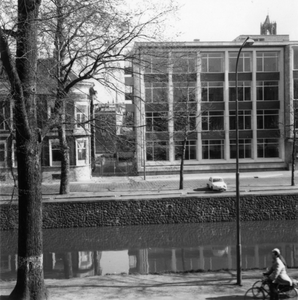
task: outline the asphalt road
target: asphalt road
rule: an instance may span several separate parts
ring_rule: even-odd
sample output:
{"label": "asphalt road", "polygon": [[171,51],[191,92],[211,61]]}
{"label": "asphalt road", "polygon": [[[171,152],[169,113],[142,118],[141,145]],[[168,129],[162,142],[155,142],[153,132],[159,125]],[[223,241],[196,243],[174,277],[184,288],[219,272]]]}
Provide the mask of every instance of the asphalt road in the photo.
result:
{"label": "asphalt road", "polygon": [[[86,183],[90,186],[90,191],[99,190],[97,189],[112,191],[128,190],[132,191],[137,190],[173,190],[179,190],[179,174],[174,175],[145,176],[127,177],[96,177],[90,182]],[[272,171],[268,172],[252,172],[240,173],[240,190],[247,191],[255,189],[262,190],[283,189],[296,189],[296,187],[291,185],[291,171]],[[228,187],[228,191],[232,192],[235,191],[236,186],[234,173],[204,173],[202,174],[184,174],[184,181],[183,190],[190,190],[203,193],[208,191],[206,186],[209,176],[222,176]],[[76,184],[73,184],[72,189],[73,193],[76,189]],[[298,171],[294,174],[297,178],[297,186],[298,184]],[[83,189],[83,183],[80,183],[80,189]]]}
{"label": "asphalt road", "polygon": [[[212,194],[220,194],[217,192],[209,191],[206,186],[207,181],[210,176],[214,175],[223,177],[228,187],[227,193],[235,194],[235,173],[204,173],[202,174],[184,174],[184,181],[183,190],[179,190],[179,175],[169,175],[122,177],[94,177],[87,181],[81,182],[70,182],[70,197],[82,198],[87,197],[126,197],[138,196],[148,197],[154,195],[193,194],[210,196]],[[279,191],[286,193],[290,192],[298,194],[298,172],[294,173],[297,178],[297,186],[291,186],[291,171],[272,171],[268,172],[252,172],[240,173],[240,193],[251,193],[255,192],[262,193],[267,193]],[[51,198],[51,195],[55,195],[55,197],[66,197],[64,196],[59,196],[59,181],[44,182],[42,186],[42,191],[45,198]],[[4,200],[11,196],[13,190],[13,186],[1,184],[0,199]],[[17,192],[15,188],[15,198]]]}

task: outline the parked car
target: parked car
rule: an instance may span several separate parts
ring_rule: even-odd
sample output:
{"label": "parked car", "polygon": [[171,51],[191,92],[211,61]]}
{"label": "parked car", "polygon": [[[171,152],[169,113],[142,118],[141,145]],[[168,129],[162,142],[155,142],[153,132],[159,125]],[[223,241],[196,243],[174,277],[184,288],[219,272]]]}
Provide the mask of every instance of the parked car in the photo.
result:
{"label": "parked car", "polygon": [[207,188],[209,188],[211,190],[220,191],[222,192],[227,190],[227,186],[222,177],[210,177],[207,183]]}

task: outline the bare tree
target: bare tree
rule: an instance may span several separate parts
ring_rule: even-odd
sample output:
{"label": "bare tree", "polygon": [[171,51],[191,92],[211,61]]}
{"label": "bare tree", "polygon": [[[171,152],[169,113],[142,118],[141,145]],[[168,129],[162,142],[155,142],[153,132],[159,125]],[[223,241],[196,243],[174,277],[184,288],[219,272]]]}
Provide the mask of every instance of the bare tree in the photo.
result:
{"label": "bare tree", "polygon": [[[298,110],[297,101],[293,100],[291,104],[286,107],[287,108],[287,112],[289,117],[285,119],[284,128],[285,126],[286,131],[285,131],[289,141],[290,142],[292,143],[291,148],[291,153],[288,153],[288,154],[290,158],[289,163],[289,167],[291,171],[291,186],[295,186],[295,173],[296,169],[297,153],[297,137],[298,115]],[[298,99],[298,86],[294,85],[294,99]]]}
{"label": "bare tree", "polygon": [[[107,70],[113,70],[119,67],[118,63],[125,59],[125,48],[138,37],[149,38],[146,34],[142,34],[147,25],[157,23],[160,16],[164,16],[170,10],[162,12],[144,21],[137,23],[132,22],[132,15],[125,14],[126,19],[121,21],[120,14],[115,14],[116,7],[112,5],[112,1],[47,1],[42,8],[42,14],[39,19],[41,0],[20,0],[16,3],[4,0],[0,3],[8,8],[5,18],[1,20],[0,33],[0,50],[2,64],[10,84],[11,97],[14,107],[13,113],[15,133],[17,160],[19,209],[18,258],[17,283],[9,298],[14,299],[30,299],[39,300],[48,298],[44,282],[42,252],[42,226],[41,153],[43,137],[55,126],[60,126],[59,130],[63,148],[66,154],[64,170],[67,170],[67,146],[64,139],[65,111],[67,95],[76,84],[84,80],[93,78],[98,80],[104,84],[109,85],[107,78]],[[37,73],[38,51],[46,49],[50,53],[55,48],[55,63],[56,71],[49,75],[57,80],[54,113],[43,128],[38,127],[37,96]],[[67,172],[60,193],[68,192]],[[44,34],[37,30],[42,28]],[[114,5],[121,3],[113,1]]]}
{"label": "bare tree", "polygon": [[[297,138],[296,134],[298,122],[298,110],[297,101],[293,100],[293,106],[292,110],[293,116],[293,123],[291,127],[292,127],[293,137],[292,153],[291,158],[291,162],[292,166],[291,171],[291,185],[294,186],[295,186],[295,170],[296,164],[297,150],[297,146],[296,141],[297,143]],[[298,81],[296,80],[294,80],[294,84],[293,97],[294,99],[298,99]]]}
{"label": "bare tree", "polygon": [[[41,152],[42,136],[40,131],[37,126],[36,99],[37,43],[38,16],[40,5],[40,0],[24,0],[18,2],[17,13],[17,22],[15,28],[7,29],[0,26],[0,47],[2,64],[9,80],[12,98],[14,102],[14,120],[17,155],[19,206],[18,251],[18,259],[17,282],[15,287],[10,296],[10,299],[35,299],[37,300],[46,298],[46,290],[44,282],[42,252],[42,220],[41,167],[40,158]],[[14,54],[9,46],[9,40],[8,35],[15,38],[15,42],[16,53]]]}
{"label": "bare tree", "polygon": [[201,64],[201,56],[196,49],[188,49],[180,50],[176,48],[174,43],[158,44],[145,43],[139,45],[141,60],[138,67],[138,61],[136,61],[137,66],[140,71],[134,71],[140,78],[144,79],[145,92],[138,91],[140,111],[140,115],[144,115],[145,119],[145,128],[146,134],[139,136],[139,140],[146,140],[146,153],[142,155],[149,161],[153,161],[163,163],[170,160],[165,165],[171,166],[175,165],[176,172],[176,162],[180,161],[179,176],[180,174],[179,189],[183,189],[183,184],[185,165],[185,160],[194,160],[198,159],[197,142],[199,134],[203,132],[211,132],[218,137],[224,135],[224,114],[216,110],[213,101],[222,101],[224,97],[219,94],[213,97],[207,97],[208,92],[200,80]]}
{"label": "bare tree", "polygon": [[[174,153],[172,159],[177,161],[180,160],[180,166],[179,173],[180,177],[179,184],[179,189],[183,189],[184,167],[185,160],[196,159],[196,147],[197,133],[199,129],[200,115],[196,93],[197,87],[196,81],[197,75],[197,54],[193,51],[171,51],[161,46],[158,51],[154,49],[143,50],[143,67],[145,74],[146,131],[149,133],[149,139],[147,144],[155,143],[154,151],[151,151],[151,147],[147,147],[147,159],[152,160],[167,160],[166,145],[167,141],[173,144]],[[169,96],[169,85],[171,85],[172,94]],[[150,142],[150,136],[154,138]],[[168,73],[171,74],[169,79]]]}
{"label": "bare tree", "polygon": [[291,162],[291,186],[295,186],[295,173],[296,165],[297,147],[297,138],[296,134],[298,119],[298,110],[295,106],[293,109],[293,122],[292,126],[290,126],[292,129],[293,141],[292,145]]}
{"label": "bare tree", "polygon": [[186,159],[196,159],[196,148],[194,143],[196,143],[196,134],[198,130],[197,125],[197,121],[198,117],[195,87],[195,81],[188,81],[188,76],[184,74],[184,80],[181,82],[174,82],[174,97],[173,114],[174,132],[173,137],[175,148],[174,146],[174,151],[175,159],[180,159],[180,169],[179,174],[180,178],[179,183],[179,189],[183,189],[184,181],[184,164]]}
{"label": "bare tree", "polygon": [[[138,39],[156,39],[159,33],[157,28],[164,17],[176,8],[170,0],[160,9],[150,14],[147,7],[131,11],[117,0],[94,1],[52,0],[50,4],[43,7],[42,21],[41,48],[51,50],[50,44],[54,45],[54,63],[57,69],[52,75],[57,81],[57,89],[55,111],[59,116],[58,129],[62,154],[60,194],[69,193],[69,149],[67,143],[65,129],[66,99],[71,90],[79,83],[85,80],[93,79],[112,89],[119,90],[119,71],[123,72],[123,63],[127,57],[127,48]],[[151,5],[152,12],[156,7]]]}

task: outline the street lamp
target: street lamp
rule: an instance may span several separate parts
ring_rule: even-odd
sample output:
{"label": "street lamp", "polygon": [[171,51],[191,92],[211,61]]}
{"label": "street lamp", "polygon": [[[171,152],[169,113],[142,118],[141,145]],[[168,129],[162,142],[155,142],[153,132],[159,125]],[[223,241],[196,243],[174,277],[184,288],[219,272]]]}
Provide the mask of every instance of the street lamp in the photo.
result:
{"label": "street lamp", "polygon": [[254,42],[254,40],[247,37],[241,46],[238,52],[236,63],[235,77],[236,95],[236,103],[235,107],[236,115],[236,215],[237,237],[237,248],[236,246],[237,252],[237,283],[238,285],[242,285],[242,280],[241,271],[242,267],[241,246],[241,239],[240,216],[240,203],[239,180],[239,136],[238,113],[238,63],[241,51],[243,47],[247,46],[251,46]]}

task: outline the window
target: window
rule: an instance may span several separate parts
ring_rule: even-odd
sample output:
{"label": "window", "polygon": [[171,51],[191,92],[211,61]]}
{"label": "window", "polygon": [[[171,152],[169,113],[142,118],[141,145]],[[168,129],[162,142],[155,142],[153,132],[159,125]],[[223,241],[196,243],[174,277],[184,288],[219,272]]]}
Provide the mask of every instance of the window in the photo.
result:
{"label": "window", "polygon": [[168,161],[169,159],[169,146],[167,141],[148,141],[146,145],[147,145],[147,160],[150,161]]}
{"label": "window", "polygon": [[194,102],[196,99],[196,83],[194,82],[175,82],[174,85],[174,101],[177,102]]}
{"label": "window", "polygon": [[278,110],[257,110],[257,129],[274,129],[278,128],[279,124],[279,114]]}
{"label": "window", "polygon": [[[196,141],[194,140],[189,140],[191,141],[186,141],[185,156],[185,160],[191,160],[196,159]],[[183,147],[183,141],[175,141],[175,160],[181,160],[182,156],[182,152],[183,150],[182,145]]]}
{"label": "window", "polygon": [[12,145],[12,165],[13,167],[17,167],[17,155],[16,142],[17,141],[13,140]]}
{"label": "window", "polygon": [[276,81],[257,81],[257,99],[258,101],[265,100],[278,100],[279,96],[278,95],[278,82]]}
{"label": "window", "polygon": [[196,53],[194,52],[172,52],[173,70],[174,73],[195,73],[196,71]]}
{"label": "window", "polygon": [[61,164],[62,156],[61,152],[59,139],[51,139],[53,140],[49,140],[50,150],[50,166],[60,166]]}
{"label": "window", "polygon": [[293,83],[294,92],[293,90],[294,99],[298,100],[298,79],[294,79],[294,85]]}
{"label": "window", "polygon": [[277,72],[278,70],[278,59],[279,57],[277,52],[257,52],[257,72]]}
{"label": "window", "polygon": [[47,117],[50,118],[54,113],[54,109],[53,105],[48,105],[47,108]]}
{"label": "window", "polygon": [[133,87],[129,85],[125,85],[125,100],[133,100]]}
{"label": "window", "polygon": [[[239,158],[251,158],[252,151],[251,150],[252,148],[251,139],[239,139],[239,144],[238,142],[239,150]],[[230,157],[231,159],[236,158],[236,140],[231,140],[230,143]]]}
{"label": "window", "polygon": [[[251,128],[251,111],[249,110],[245,110],[241,111],[238,111],[238,129],[243,130],[250,130]],[[229,112],[230,116],[230,130],[235,130],[236,128],[236,113],[235,111],[231,111]]]}
{"label": "window", "polygon": [[[251,99],[251,82],[247,82],[242,81],[238,82],[238,100],[241,101],[250,101]],[[235,82],[229,82],[229,101],[236,101],[236,89]]]}
{"label": "window", "polygon": [[[249,53],[242,52],[239,57],[238,64],[238,72],[251,72],[251,54]],[[229,54],[229,71],[233,73],[234,72],[235,74],[236,70],[236,64],[238,52],[232,52],[230,53]]]}
{"label": "window", "polygon": [[294,58],[293,68],[294,70],[298,70],[298,48],[293,48],[293,52]]}
{"label": "window", "polygon": [[76,125],[77,123],[76,127],[79,128],[81,127],[86,129],[88,127],[88,123],[85,123],[89,121],[88,105],[86,104],[77,103],[75,109]]}
{"label": "window", "polygon": [[0,131],[4,131],[7,130],[6,122],[5,119],[6,119],[5,116],[5,110],[4,101],[1,101],[0,104]]}
{"label": "window", "polygon": [[223,72],[223,65],[224,61],[223,54],[221,53],[203,53],[202,56],[202,72],[209,73],[219,73]]}
{"label": "window", "polygon": [[148,74],[154,74],[167,73],[168,65],[169,65],[168,58],[168,54],[166,53],[161,53],[155,52],[157,53],[153,53],[150,55],[145,55],[143,58],[144,68],[144,72]]}
{"label": "window", "polygon": [[85,165],[87,162],[87,139],[79,139],[77,140],[76,141],[76,149],[77,165]]}
{"label": "window", "polygon": [[6,164],[6,142],[0,141],[0,165],[3,166]]}
{"label": "window", "polygon": [[166,112],[147,112],[146,115],[146,131],[148,132],[161,131],[163,132],[168,131],[168,113]]}
{"label": "window", "polygon": [[223,82],[202,82],[202,101],[211,102],[220,102],[224,100],[223,92],[224,92],[223,86]]}
{"label": "window", "polygon": [[[297,135],[298,129],[298,101],[296,100],[294,100],[293,103],[293,108],[294,108],[293,112],[294,122],[293,120],[294,125],[293,123],[294,127],[293,130],[297,131],[296,132],[296,136]],[[297,150],[297,154],[298,156],[298,152]]]}
{"label": "window", "polygon": [[188,113],[184,111],[179,111],[174,113],[174,130],[177,131],[186,131],[184,130],[191,131],[195,131],[196,129],[196,114],[194,113]]}
{"label": "window", "polygon": [[206,111],[202,113],[202,130],[206,131],[219,130],[223,130],[224,128],[224,112],[222,111]]}
{"label": "window", "polygon": [[257,142],[257,148],[258,158],[266,158],[279,157],[279,140],[277,139],[258,139]]}
{"label": "window", "polygon": [[203,159],[223,159],[224,157],[224,140],[203,140],[202,143],[202,155]]}
{"label": "window", "polygon": [[168,102],[168,83],[166,82],[145,82],[145,99],[146,103],[153,103],[164,102]]}
{"label": "window", "polygon": [[[49,101],[47,105],[47,118],[49,119],[53,116],[55,115],[55,103],[51,101]],[[68,113],[67,113],[65,117],[66,117],[66,122],[68,122],[72,123],[70,115],[72,114]],[[57,129],[57,127],[53,128],[52,130],[56,131]],[[77,125],[76,126],[77,128]]]}
{"label": "window", "polygon": [[123,126],[126,127],[131,127],[131,129],[134,125],[134,112],[126,111],[124,115]]}

